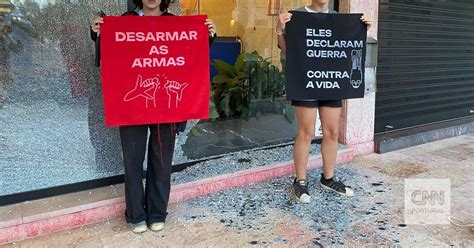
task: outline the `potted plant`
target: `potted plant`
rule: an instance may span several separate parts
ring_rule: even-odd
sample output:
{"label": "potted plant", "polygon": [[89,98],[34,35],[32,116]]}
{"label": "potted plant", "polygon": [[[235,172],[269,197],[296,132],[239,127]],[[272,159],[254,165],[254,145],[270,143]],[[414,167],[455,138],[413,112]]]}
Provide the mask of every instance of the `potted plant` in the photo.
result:
{"label": "potted plant", "polygon": [[294,113],[290,105],[286,102],[284,89],[285,83],[285,78],[283,72],[276,66],[271,64],[269,60],[264,58],[255,51],[251,53],[243,52],[237,57],[236,64],[232,65],[221,60],[215,60],[214,65],[219,73],[212,79],[213,100],[220,118],[240,118],[246,120],[254,116],[258,118],[262,115],[262,112],[267,112],[286,115],[285,116],[290,123],[294,121]]}
{"label": "potted plant", "polygon": [[211,81],[211,89],[210,120],[201,122],[192,128],[186,142],[183,146],[183,151],[189,159],[197,159],[264,146],[269,146],[288,142],[292,140],[296,131],[296,126],[292,124],[295,118],[292,106],[286,101],[284,88],[285,84],[285,78],[283,72],[276,66],[271,64],[269,59],[265,59],[256,52],[249,53],[243,52],[237,58],[235,64],[230,64],[221,60],[215,60],[213,64],[218,72]]}

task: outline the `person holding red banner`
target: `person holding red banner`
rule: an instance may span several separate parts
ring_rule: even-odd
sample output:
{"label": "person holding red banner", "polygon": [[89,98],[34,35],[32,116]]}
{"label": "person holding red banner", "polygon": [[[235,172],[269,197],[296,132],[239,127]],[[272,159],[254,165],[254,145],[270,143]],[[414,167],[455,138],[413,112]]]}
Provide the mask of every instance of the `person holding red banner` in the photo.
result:
{"label": "person holding red banner", "polygon": [[[166,217],[171,185],[171,168],[175,143],[176,134],[184,130],[186,122],[179,123],[163,123],[151,125],[120,126],[120,133],[125,171],[125,192],[126,206],[125,217],[127,222],[131,224],[132,231],[136,233],[143,233],[148,229],[147,226],[153,231],[159,231],[163,229]],[[136,16],[170,16],[174,15],[167,11],[170,4],[170,0],[133,0],[137,7],[135,10],[124,13],[123,16],[133,15]],[[97,39],[100,26],[104,20],[102,17],[98,16],[91,21],[91,35],[93,40]],[[146,151],[147,139],[148,141],[148,158],[145,191],[143,188],[142,178],[143,164]],[[208,27],[209,31],[209,40],[211,44],[216,35],[216,27],[211,19],[207,19],[205,23]],[[148,131],[151,132],[148,139]]]}
{"label": "person holding red banner", "polygon": [[[297,134],[293,152],[296,176],[293,182],[292,191],[297,200],[303,203],[308,203],[312,200],[308,190],[308,185],[306,177],[307,167],[311,142],[314,137],[317,114],[316,108],[320,114],[323,138],[321,149],[323,164],[323,172],[320,179],[320,187],[330,190],[342,195],[349,196],[353,196],[353,190],[334,176],[334,169],[337,156],[339,125],[339,120],[342,104],[342,100],[315,100],[293,100],[292,103],[295,109],[297,122]],[[292,13],[282,13],[279,17],[279,21],[276,28],[276,33],[278,37],[278,45],[282,52],[282,57],[286,51],[286,46],[284,34],[285,24],[292,20]],[[312,0],[312,4],[295,10],[299,11],[313,13],[338,13],[329,8],[329,0]],[[360,20],[370,27],[371,23],[367,16],[363,15]]]}

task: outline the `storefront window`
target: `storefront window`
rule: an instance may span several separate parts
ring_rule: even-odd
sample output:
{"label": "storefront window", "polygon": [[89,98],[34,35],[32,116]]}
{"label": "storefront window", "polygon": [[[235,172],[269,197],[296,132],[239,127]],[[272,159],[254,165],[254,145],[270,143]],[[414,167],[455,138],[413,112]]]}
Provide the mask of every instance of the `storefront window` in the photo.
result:
{"label": "storefront window", "polygon": [[[123,173],[120,141],[117,128],[105,128],[99,67],[95,67],[95,45],[89,36],[89,21],[101,9],[108,15],[120,15],[131,5],[125,0],[0,0],[0,196],[59,186],[119,175]],[[174,164],[182,163],[243,150],[291,142],[296,132],[293,109],[284,99],[284,79],[279,50],[276,43],[275,27],[278,13],[305,5],[308,1],[294,0],[210,0],[198,1],[188,0],[175,0],[169,10],[175,14],[206,14],[215,21],[218,28],[218,38],[211,48],[212,68],[212,120],[190,121],[186,132],[178,136]]]}
{"label": "storefront window", "polygon": [[101,9],[111,15],[120,14],[126,10],[126,0],[80,1],[70,1],[26,0],[24,1],[4,1],[9,8],[2,8],[0,23],[3,27],[0,39],[0,187],[0,196],[117,175],[123,173],[118,130],[114,128],[105,128],[104,123],[99,70],[94,64],[94,44],[90,38],[88,22]]}
{"label": "storefront window", "polygon": [[296,133],[296,128],[294,112],[290,104],[285,100],[284,91],[285,80],[283,71],[284,59],[277,45],[277,39],[275,31],[279,13],[307,5],[312,1],[300,0],[207,0],[201,1],[183,0],[181,4],[184,14],[206,14],[215,21],[218,28],[219,37],[211,48],[211,59],[213,63],[211,74],[213,79],[212,88],[214,117],[218,116],[217,121],[201,121],[193,131],[183,148],[188,157],[192,159],[223,154],[253,148],[285,144],[292,141]]}

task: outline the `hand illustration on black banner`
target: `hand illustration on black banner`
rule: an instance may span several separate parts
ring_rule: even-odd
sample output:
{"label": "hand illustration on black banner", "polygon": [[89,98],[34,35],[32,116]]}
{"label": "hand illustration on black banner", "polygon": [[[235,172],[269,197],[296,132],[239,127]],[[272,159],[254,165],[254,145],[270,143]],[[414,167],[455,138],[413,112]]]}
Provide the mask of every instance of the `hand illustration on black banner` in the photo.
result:
{"label": "hand illustration on black banner", "polygon": [[351,56],[352,62],[352,68],[351,72],[350,81],[351,85],[356,89],[359,88],[362,83],[362,78],[363,74],[362,71],[362,50],[352,50]]}
{"label": "hand illustration on black banner", "polygon": [[183,94],[183,90],[188,86],[188,83],[181,83],[174,81],[169,81],[169,79],[165,85],[166,91],[169,97],[168,106],[169,110],[171,107],[172,92],[175,96],[176,94],[175,106],[177,109],[179,101],[183,100],[182,99]]}
{"label": "hand illustration on black banner", "polygon": [[156,93],[159,88],[160,85],[159,78],[157,77],[150,78],[143,81],[142,75],[138,75],[135,86],[135,88],[128,92],[125,96],[123,100],[126,102],[128,102],[140,97],[141,97],[145,98],[146,102],[146,108],[148,108],[148,101],[152,101],[154,107],[156,108]]}

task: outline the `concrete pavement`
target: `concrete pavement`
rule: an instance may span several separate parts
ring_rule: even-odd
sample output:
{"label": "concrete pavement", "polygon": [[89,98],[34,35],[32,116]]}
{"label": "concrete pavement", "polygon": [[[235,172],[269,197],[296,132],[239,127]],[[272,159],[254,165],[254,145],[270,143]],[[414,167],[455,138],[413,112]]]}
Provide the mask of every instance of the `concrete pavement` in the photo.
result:
{"label": "concrete pavement", "polygon": [[290,194],[291,177],[287,176],[248,186],[231,189],[177,204],[170,205],[168,218],[165,230],[159,233],[148,232],[138,235],[132,233],[122,218],[107,221],[7,245],[6,247],[162,247],[319,247],[348,246],[439,247],[474,247],[474,232],[471,227],[461,227],[450,224],[438,225],[416,225],[406,224],[404,218],[404,179],[450,179],[451,216],[461,220],[468,224],[474,222],[474,133],[380,155],[374,154],[358,157],[352,162],[337,167],[336,174],[355,190],[355,196],[351,198],[344,197],[322,190],[318,182],[320,169],[312,170],[310,174],[310,190],[313,199],[310,204],[297,204]]}

